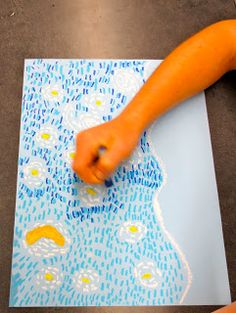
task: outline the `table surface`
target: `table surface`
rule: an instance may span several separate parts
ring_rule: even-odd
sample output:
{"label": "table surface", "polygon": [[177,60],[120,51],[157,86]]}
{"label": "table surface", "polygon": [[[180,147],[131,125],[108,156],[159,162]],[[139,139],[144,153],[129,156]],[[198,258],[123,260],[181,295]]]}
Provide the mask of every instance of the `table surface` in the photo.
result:
{"label": "table surface", "polygon": [[[193,33],[210,24],[223,19],[235,18],[236,8],[233,0],[77,0],[40,0],[0,0],[0,92],[1,96],[0,113],[0,212],[1,216],[0,239],[0,288],[1,292],[0,303],[0,313],[17,312],[15,308],[8,308],[14,218],[20,117],[23,70],[23,63],[25,58],[138,58],[163,59],[177,45]],[[206,91],[207,104],[220,202],[232,300],[236,300],[236,183],[236,108],[235,104],[236,94],[236,71],[227,74]],[[218,307],[208,306],[183,307],[141,307],[69,308],[25,308],[17,309],[18,313],[37,312],[49,313],[54,312],[114,312],[202,313],[211,312]]]}

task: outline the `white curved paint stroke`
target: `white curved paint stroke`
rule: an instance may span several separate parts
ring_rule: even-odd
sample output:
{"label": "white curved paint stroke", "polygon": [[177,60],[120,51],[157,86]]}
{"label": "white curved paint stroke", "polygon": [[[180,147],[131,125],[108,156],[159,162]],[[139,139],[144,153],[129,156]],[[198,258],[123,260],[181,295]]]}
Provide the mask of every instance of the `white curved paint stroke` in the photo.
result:
{"label": "white curved paint stroke", "polygon": [[174,238],[166,228],[165,225],[160,206],[158,200],[158,196],[163,187],[167,184],[167,174],[164,163],[163,162],[157,154],[154,147],[153,148],[153,143],[151,138],[151,134],[153,130],[154,126],[152,126],[147,132],[147,138],[150,145],[150,148],[151,152],[156,159],[163,173],[163,182],[160,188],[155,192],[153,200],[153,205],[155,213],[162,229],[167,238],[168,238],[176,250],[179,255],[181,260],[185,267],[187,271],[187,285],[179,302],[179,304],[183,304],[183,302],[188,293],[192,283],[192,273],[190,267],[186,258],[183,252],[178,244]]}

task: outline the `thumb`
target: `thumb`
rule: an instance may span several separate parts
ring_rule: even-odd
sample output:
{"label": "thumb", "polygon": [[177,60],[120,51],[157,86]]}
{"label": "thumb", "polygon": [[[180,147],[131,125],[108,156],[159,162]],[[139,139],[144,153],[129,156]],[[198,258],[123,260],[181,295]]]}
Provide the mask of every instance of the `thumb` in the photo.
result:
{"label": "thumb", "polygon": [[97,178],[98,179],[103,181],[111,175],[121,162],[124,158],[122,151],[118,146],[113,146],[113,147],[105,151],[103,155],[99,158],[94,167],[94,174]]}

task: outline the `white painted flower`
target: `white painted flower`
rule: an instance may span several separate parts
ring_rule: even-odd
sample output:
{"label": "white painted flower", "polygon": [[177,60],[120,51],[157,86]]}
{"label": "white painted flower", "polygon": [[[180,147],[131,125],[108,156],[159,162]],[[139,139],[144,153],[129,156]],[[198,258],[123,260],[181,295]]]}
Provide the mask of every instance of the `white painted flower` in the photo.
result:
{"label": "white painted flower", "polygon": [[81,103],[86,106],[88,107],[90,112],[98,112],[98,114],[103,114],[107,112],[109,112],[110,103],[110,98],[106,95],[102,93],[96,92],[95,92],[84,96],[83,97],[81,100]]}
{"label": "white painted flower", "polygon": [[39,161],[34,161],[25,166],[23,170],[25,183],[26,183],[30,186],[37,187],[41,186],[42,183],[45,179],[46,170],[42,163]]}
{"label": "white painted flower", "polygon": [[63,275],[59,270],[58,268],[48,266],[50,267],[42,268],[36,276],[36,285],[38,285],[41,289],[46,290],[50,290],[56,288],[61,285],[63,279]]}
{"label": "white painted flower", "polygon": [[64,153],[64,158],[66,162],[70,165],[71,165],[75,157],[75,147],[69,147]]}
{"label": "white painted flower", "polygon": [[144,66],[144,79],[147,80],[158,66],[160,65],[161,61],[157,60],[147,60],[149,61],[145,61]]}
{"label": "white painted flower", "polygon": [[91,293],[97,290],[99,286],[99,276],[96,271],[90,269],[86,270],[82,269],[78,272],[76,272],[73,278],[73,281],[76,287],[80,292],[85,293]]}
{"label": "white painted flower", "polygon": [[123,242],[127,242],[133,244],[139,241],[146,235],[147,229],[145,225],[138,221],[127,221],[120,225],[118,232],[119,240]]}
{"label": "white painted flower", "polygon": [[137,265],[134,270],[134,275],[141,285],[142,285],[149,288],[153,288],[157,287],[160,281],[160,279],[162,275],[160,271],[155,265],[152,261],[147,261],[145,262],[141,262],[138,264]]}
{"label": "white painted flower", "polygon": [[81,185],[83,184],[79,185],[79,198],[83,204],[90,205],[101,204],[102,200],[104,196],[107,191],[107,188],[103,185]]}
{"label": "white painted flower", "polygon": [[114,72],[114,76],[112,78],[112,83],[114,87],[114,88],[123,93],[129,98],[131,98],[138,92],[141,87],[143,83],[140,76],[137,74],[131,69],[119,69]]}
{"label": "white painted flower", "polygon": [[57,132],[50,126],[43,126],[38,132],[35,137],[36,142],[37,142],[43,147],[50,148],[54,147],[57,142],[58,138]]}
{"label": "white painted flower", "polygon": [[[65,254],[68,250],[71,241],[68,233],[63,225],[59,223],[53,223],[55,222],[50,220],[43,224],[37,223],[31,228],[25,230],[23,244],[30,254],[34,255],[38,257],[42,257],[46,258],[51,257],[55,255]],[[40,230],[40,227],[47,226],[49,225],[54,227],[53,228],[43,229]],[[59,240],[64,240],[62,245]],[[38,240],[34,240],[35,236],[37,236],[36,239]],[[31,240],[30,236],[33,238]]]}
{"label": "white painted flower", "polygon": [[59,102],[63,100],[64,94],[64,90],[57,84],[53,84],[55,85],[50,85],[42,87],[42,94],[43,98],[49,101],[54,102]]}
{"label": "white painted flower", "polygon": [[63,112],[63,121],[66,127],[78,132],[83,130],[100,124],[102,120],[100,116],[93,113],[85,112],[78,112],[74,104],[68,104],[65,108]]}

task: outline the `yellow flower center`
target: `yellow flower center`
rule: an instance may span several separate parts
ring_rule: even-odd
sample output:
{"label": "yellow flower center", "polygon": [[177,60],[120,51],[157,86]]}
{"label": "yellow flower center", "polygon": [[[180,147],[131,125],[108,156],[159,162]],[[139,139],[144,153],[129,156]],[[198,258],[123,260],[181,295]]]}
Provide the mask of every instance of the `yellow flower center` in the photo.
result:
{"label": "yellow flower center", "polygon": [[49,136],[51,135],[47,133],[43,133],[41,136],[41,138],[45,140],[49,140],[51,136]]}
{"label": "yellow flower center", "polygon": [[145,272],[142,276],[142,279],[148,279],[152,278],[152,274],[148,272],[146,274]]}
{"label": "yellow flower center", "polygon": [[45,273],[44,278],[46,279],[44,280],[51,281],[55,278],[54,277],[51,273]]}
{"label": "yellow flower center", "polygon": [[32,169],[31,171],[31,175],[34,176],[38,176],[39,175],[39,171],[36,169]]}
{"label": "yellow flower center", "polygon": [[97,192],[92,188],[87,188],[86,191],[88,194],[93,196],[97,195]]}
{"label": "yellow flower center", "polygon": [[102,102],[101,100],[96,100],[96,102],[95,102],[97,106],[99,106],[103,103]]}
{"label": "yellow flower center", "polygon": [[86,277],[82,277],[81,280],[82,282],[86,284],[90,284],[91,280],[90,279]]}
{"label": "yellow flower center", "polygon": [[59,91],[53,90],[51,92],[52,97],[53,96],[58,96],[59,93],[57,92]]}
{"label": "yellow flower center", "polygon": [[129,227],[129,231],[133,233],[135,233],[139,231],[138,227],[137,227],[133,225]]}
{"label": "yellow flower center", "polygon": [[75,157],[75,152],[71,152],[70,154],[69,152],[69,157],[72,159],[76,158]]}

